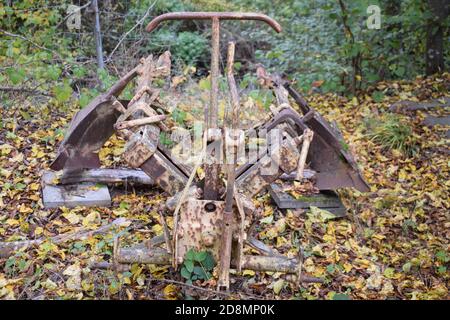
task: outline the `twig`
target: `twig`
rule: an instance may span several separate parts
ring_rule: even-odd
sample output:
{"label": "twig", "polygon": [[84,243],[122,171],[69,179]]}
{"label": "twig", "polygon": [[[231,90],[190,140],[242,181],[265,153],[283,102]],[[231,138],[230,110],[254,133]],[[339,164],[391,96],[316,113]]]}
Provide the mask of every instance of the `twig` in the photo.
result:
{"label": "twig", "polygon": [[138,20],[138,22],[120,38],[117,44],[111,52],[108,57],[106,61],[107,62],[111,61],[111,59],[113,55],[120,45],[129,34],[136,28],[144,22],[144,21],[148,16],[150,12],[158,0],[155,0],[151,6],[148,9],[142,18]]}
{"label": "twig", "polygon": [[38,48],[52,53],[57,56],[60,60],[62,60],[61,56],[57,52],[53,50],[40,45],[33,41],[29,39],[24,36],[17,34],[11,33],[2,29],[0,29],[0,32],[8,36],[12,37],[19,38],[28,42],[34,46]]}
{"label": "twig", "polygon": [[[78,239],[86,237],[90,237],[95,235],[105,233],[115,226],[119,226],[124,224],[127,220],[124,218],[118,218],[110,223],[100,227],[95,230],[90,230],[82,229],[75,232],[74,233],[59,235],[49,238],[49,240],[55,244],[61,243],[67,241]],[[32,246],[39,245],[48,239],[45,238],[39,238],[41,239],[9,242],[0,242],[0,257],[7,257],[14,251]]]}
{"label": "twig", "polygon": [[0,87],[0,91],[4,91],[9,92],[7,91],[14,92],[23,92],[30,93],[32,94],[45,96],[52,97],[53,95],[47,92],[45,92],[29,88],[17,87]]}

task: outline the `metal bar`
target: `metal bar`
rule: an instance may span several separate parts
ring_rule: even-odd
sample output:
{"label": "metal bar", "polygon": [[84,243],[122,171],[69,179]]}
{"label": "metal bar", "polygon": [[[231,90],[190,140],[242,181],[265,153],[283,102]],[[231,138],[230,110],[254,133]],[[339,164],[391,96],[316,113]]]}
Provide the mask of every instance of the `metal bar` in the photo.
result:
{"label": "metal bar", "polygon": [[129,183],[147,185],[154,185],[154,180],[151,178],[144,172],[140,170],[120,168],[102,168],[100,169],[70,170],[65,171],[59,180],[59,184],[74,184],[84,182],[103,183],[107,184],[120,183],[126,184]]}
{"label": "metal bar", "polygon": [[155,115],[153,116],[124,121],[117,122],[115,125],[115,129],[117,130],[121,130],[138,126],[146,125],[149,124],[153,124],[162,121],[166,119],[166,115]]}
{"label": "metal bar", "polygon": [[218,85],[219,69],[220,47],[219,45],[220,37],[220,27],[218,18],[212,18],[212,31],[211,50],[212,48],[211,57],[211,84],[210,101],[210,105],[208,117],[208,128],[216,128],[218,124],[218,118],[217,120],[218,112],[218,93],[219,89]]}
{"label": "metal bar", "polygon": [[226,12],[174,12],[172,13],[167,13],[156,17],[147,25],[146,29],[147,33],[152,31],[162,22],[168,20],[190,20],[194,19],[201,20],[212,19],[214,18],[224,20],[257,20],[265,22],[271,26],[278,33],[282,31],[282,29],[278,22],[264,14],[254,13]]}
{"label": "metal bar", "polygon": [[[224,289],[229,290],[229,272],[231,260],[232,236],[233,205],[234,201],[235,175],[236,151],[236,145],[233,143],[234,150],[231,163],[228,162],[226,166],[227,172],[227,180],[224,215],[224,224],[220,251],[219,270],[218,289],[226,288]],[[237,129],[239,105],[239,98],[233,73],[235,45],[232,41],[228,45],[227,68],[227,77],[231,98],[232,109],[231,116],[231,129]],[[228,147],[225,142],[226,151]],[[227,142],[227,138],[223,140]]]}
{"label": "metal bar", "polygon": [[[210,103],[209,107],[205,113],[206,133],[211,128],[217,128],[218,124],[218,93],[219,89],[218,85],[219,69],[220,48],[219,44],[220,38],[220,23],[218,17],[213,17],[212,21],[211,58],[211,80]],[[219,169],[218,164],[214,163],[205,165],[204,199],[213,200],[217,200],[219,195]],[[218,157],[214,153],[213,157]],[[209,137],[207,137],[207,142],[209,141]],[[208,152],[205,156],[209,156]]]}

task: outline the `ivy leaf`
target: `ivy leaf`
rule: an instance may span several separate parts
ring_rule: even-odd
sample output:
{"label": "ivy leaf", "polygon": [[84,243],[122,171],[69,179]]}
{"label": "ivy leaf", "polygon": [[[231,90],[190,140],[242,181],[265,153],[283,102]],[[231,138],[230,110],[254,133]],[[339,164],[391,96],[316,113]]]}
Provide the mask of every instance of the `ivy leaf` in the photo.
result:
{"label": "ivy leaf", "polygon": [[181,276],[184,278],[189,280],[191,277],[191,275],[192,273],[188,271],[185,267],[182,267],[181,272]]}
{"label": "ivy leaf", "polygon": [[192,260],[185,260],[184,265],[187,270],[187,271],[192,272],[194,268],[194,264]]}
{"label": "ivy leaf", "polygon": [[351,299],[348,295],[341,293],[338,293],[334,294],[334,295],[332,299],[335,300],[351,300]]}
{"label": "ivy leaf", "polygon": [[403,77],[406,71],[405,67],[401,66],[398,67],[394,70],[396,71],[394,71],[397,76],[402,77]]}
{"label": "ivy leaf", "polygon": [[374,91],[372,94],[372,99],[377,103],[379,103],[383,101],[384,97],[384,96],[383,92],[378,91]]}
{"label": "ivy leaf", "polygon": [[200,262],[204,261],[206,259],[207,253],[206,251],[200,251],[202,252],[197,252],[194,257],[195,261]]}
{"label": "ivy leaf", "polygon": [[194,260],[195,253],[194,253],[193,249],[189,249],[191,250],[187,251],[186,256],[185,254],[185,259],[190,260]]}
{"label": "ivy leaf", "polygon": [[212,254],[208,252],[206,257],[202,263],[202,264],[206,270],[212,270],[214,268],[215,264],[214,258],[213,258]]}
{"label": "ivy leaf", "polygon": [[207,274],[205,272],[202,267],[198,266],[195,266],[193,271],[198,277],[198,278],[203,280],[208,278]]}
{"label": "ivy leaf", "polygon": [[24,190],[26,186],[26,185],[22,183],[18,183],[15,185],[15,189],[18,190]]}
{"label": "ivy leaf", "polygon": [[273,290],[276,295],[278,295],[284,286],[285,282],[283,279],[280,279],[276,281],[273,285]]}

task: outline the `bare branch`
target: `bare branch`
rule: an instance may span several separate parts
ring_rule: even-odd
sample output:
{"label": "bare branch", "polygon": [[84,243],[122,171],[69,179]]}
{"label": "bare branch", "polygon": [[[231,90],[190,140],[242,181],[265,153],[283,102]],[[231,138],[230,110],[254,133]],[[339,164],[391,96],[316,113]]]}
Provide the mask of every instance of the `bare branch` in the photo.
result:
{"label": "bare branch", "polygon": [[138,20],[138,22],[128,31],[120,38],[117,44],[113,50],[111,52],[108,57],[106,61],[107,62],[111,61],[113,55],[120,45],[129,34],[135,29],[143,23],[146,18],[147,18],[155,4],[156,4],[158,0],[155,0],[151,6],[148,9],[142,18]]}
{"label": "bare branch", "polygon": [[37,90],[29,88],[19,87],[0,87],[0,91],[11,92],[23,92],[32,94],[36,95],[40,95],[45,96],[52,97],[53,95],[47,92]]}
{"label": "bare branch", "polygon": [[44,50],[50,52],[55,55],[61,60],[62,60],[61,56],[57,52],[53,50],[40,45],[33,41],[29,39],[24,36],[17,34],[11,33],[2,29],[0,29],[0,32],[8,36],[12,37],[19,38],[28,42],[34,46],[42,50]]}

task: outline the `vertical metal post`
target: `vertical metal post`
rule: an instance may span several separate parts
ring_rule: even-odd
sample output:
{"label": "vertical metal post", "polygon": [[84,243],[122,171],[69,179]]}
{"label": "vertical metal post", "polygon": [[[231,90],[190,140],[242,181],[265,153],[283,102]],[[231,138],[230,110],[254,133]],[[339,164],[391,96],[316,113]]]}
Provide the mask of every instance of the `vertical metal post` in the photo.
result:
{"label": "vertical metal post", "polygon": [[219,45],[220,35],[220,25],[219,18],[215,17],[212,20],[212,38],[211,43],[212,47],[211,66],[211,86],[210,99],[209,122],[209,127],[214,128],[218,127],[218,89],[219,65],[220,49]]}
{"label": "vertical metal post", "polygon": [[[225,205],[223,220],[222,238],[219,258],[219,270],[218,289],[229,290],[229,273],[231,261],[233,220],[233,208],[235,192],[235,174],[236,154],[238,145],[233,136],[235,130],[237,129],[239,117],[239,97],[233,73],[235,46],[234,42],[230,42],[228,45],[227,66],[227,77],[231,98],[231,103],[232,107],[231,114],[231,121],[227,121],[231,124],[231,128],[224,128],[224,132],[228,133],[229,136],[224,139],[226,143],[226,151],[228,148],[227,142],[231,142],[231,146],[233,149],[231,164],[227,158],[226,172],[227,178]],[[227,157],[229,154],[227,151],[226,153]]]}
{"label": "vertical metal post", "polygon": [[[211,46],[212,50],[211,57],[211,80],[210,103],[205,114],[206,131],[211,128],[218,128],[218,93],[219,89],[218,85],[219,69],[220,47],[219,48],[220,34],[220,22],[218,17],[212,17],[212,35]],[[219,193],[219,185],[220,181],[219,176],[219,168],[218,164],[206,164],[205,170],[204,199],[211,200],[217,200]],[[207,154],[207,156],[217,157],[219,155],[211,154]]]}

